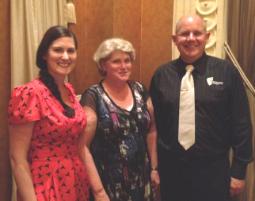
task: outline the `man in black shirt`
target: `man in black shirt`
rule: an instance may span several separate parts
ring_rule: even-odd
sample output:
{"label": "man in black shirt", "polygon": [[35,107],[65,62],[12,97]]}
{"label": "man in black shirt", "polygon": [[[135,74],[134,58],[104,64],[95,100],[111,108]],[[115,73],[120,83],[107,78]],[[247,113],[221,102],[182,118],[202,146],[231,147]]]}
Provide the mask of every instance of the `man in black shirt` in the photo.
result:
{"label": "man in black shirt", "polygon": [[[184,16],[176,23],[176,34],[172,38],[180,53],[179,58],[161,66],[157,69],[152,79],[150,90],[154,107],[159,139],[158,140],[159,170],[161,181],[160,186],[162,201],[229,201],[230,196],[238,195],[244,188],[244,181],[247,165],[251,160],[252,154],[251,131],[251,123],[247,97],[240,77],[238,72],[230,62],[214,57],[210,56],[205,53],[205,46],[210,34],[206,30],[206,25],[202,18],[196,15]],[[182,147],[178,141],[179,117],[180,91],[181,81],[185,73],[185,67],[189,64],[195,66],[192,75],[194,80],[195,102],[195,143],[187,150]],[[229,160],[229,151],[231,147],[233,151],[231,166]]]}

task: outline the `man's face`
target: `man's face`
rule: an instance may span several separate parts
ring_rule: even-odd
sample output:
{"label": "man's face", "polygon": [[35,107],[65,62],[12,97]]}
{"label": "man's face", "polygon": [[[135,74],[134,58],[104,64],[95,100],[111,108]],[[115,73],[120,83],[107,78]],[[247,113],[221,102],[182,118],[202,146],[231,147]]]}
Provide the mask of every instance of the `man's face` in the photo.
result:
{"label": "man's face", "polygon": [[185,17],[178,22],[176,29],[176,35],[173,35],[173,41],[177,47],[180,53],[181,58],[187,63],[192,63],[201,57],[204,52],[206,43],[209,37],[209,33],[207,32],[206,32],[204,23],[201,18],[194,16],[188,16],[190,17]]}

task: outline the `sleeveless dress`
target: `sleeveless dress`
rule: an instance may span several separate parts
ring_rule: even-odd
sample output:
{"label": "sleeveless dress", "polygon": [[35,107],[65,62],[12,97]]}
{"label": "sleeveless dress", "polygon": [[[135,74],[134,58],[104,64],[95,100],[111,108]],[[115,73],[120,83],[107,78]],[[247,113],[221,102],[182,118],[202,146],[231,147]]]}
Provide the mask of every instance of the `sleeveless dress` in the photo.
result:
{"label": "sleeveless dress", "polygon": [[82,108],[76,99],[74,91],[71,85],[67,83],[65,85],[69,92],[69,96],[72,103],[72,107],[75,111],[75,116],[71,118],[66,117],[63,113],[63,107],[44,84],[38,79],[35,80],[14,89],[8,106],[9,124],[13,125],[30,122],[34,122],[34,126],[32,135],[31,144],[29,150],[28,158],[30,165],[35,192],[38,201],[87,201],[89,196],[88,183],[88,179],[85,167],[78,154],[78,137],[83,132],[86,122],[85,115]]}
{"label": "sleeveless dress", "polygon": [[111,201],[152,201],[152,196],[150,180],[150,169],[146,143],[146,136],[149,130],[151,118],[147,109],[146,102],[148,94],[140,83],[130,81],[129,84],[133,94],[134,104],[133,108],[129,111],[119,107],[113,102],[103,87],[102,82],[87,89],[82,96],[81,100],[81,104],[91,107],[96,112],[98,120],[95,136],[90,146],[91,152],[94,158],[95,163],[105,189]]}

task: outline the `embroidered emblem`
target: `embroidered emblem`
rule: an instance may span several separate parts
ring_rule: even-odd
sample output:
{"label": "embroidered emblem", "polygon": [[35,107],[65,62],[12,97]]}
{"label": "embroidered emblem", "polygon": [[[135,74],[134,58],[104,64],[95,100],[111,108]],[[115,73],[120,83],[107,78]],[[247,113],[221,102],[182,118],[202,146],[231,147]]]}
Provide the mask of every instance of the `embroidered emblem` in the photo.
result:
{"label": "embroidered emblem", "polygon": [[224,83],[220,81],[216,81],[212,80],[215,78],[211,77],[209,77],[205,80],[207,80],[207,83],[209,86],[214,85],[223,85]]}

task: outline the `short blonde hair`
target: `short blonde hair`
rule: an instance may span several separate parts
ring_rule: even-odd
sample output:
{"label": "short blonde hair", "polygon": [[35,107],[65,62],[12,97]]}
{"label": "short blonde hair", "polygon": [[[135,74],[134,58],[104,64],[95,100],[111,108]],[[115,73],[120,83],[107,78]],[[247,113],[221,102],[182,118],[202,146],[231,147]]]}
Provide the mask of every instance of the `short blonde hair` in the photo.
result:
{"label": "short blonde hair", "polygon": [[119,50],[129,54],[132,61],[136,60],[135,59],[135,50],[132,44],[128,41],[121,38],[111,38],[104,40],[99,46],[94,54],[93,60],[97,63],[97,65],[99,72],[103,77],[104,75],[105,77],[106,73],[101,64],[102,60],[108,59],[108,58],[114,51]]}

